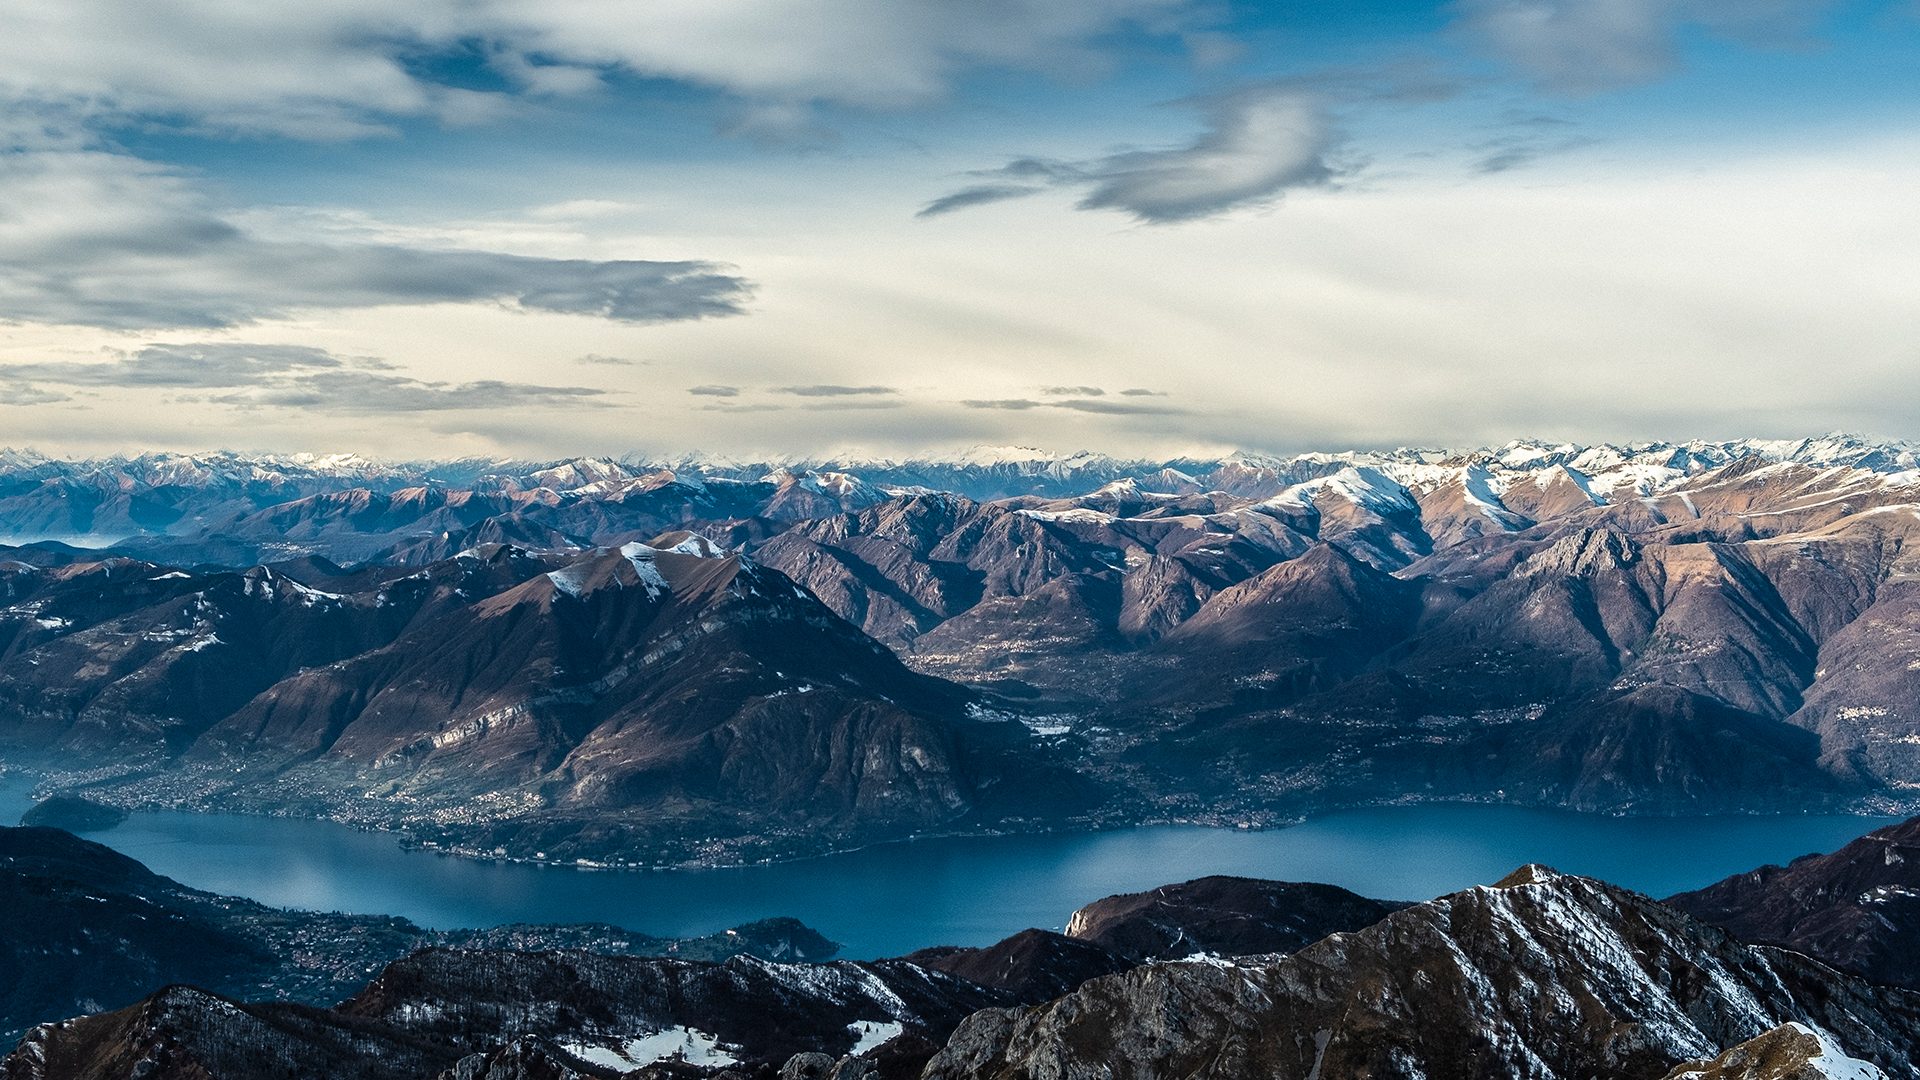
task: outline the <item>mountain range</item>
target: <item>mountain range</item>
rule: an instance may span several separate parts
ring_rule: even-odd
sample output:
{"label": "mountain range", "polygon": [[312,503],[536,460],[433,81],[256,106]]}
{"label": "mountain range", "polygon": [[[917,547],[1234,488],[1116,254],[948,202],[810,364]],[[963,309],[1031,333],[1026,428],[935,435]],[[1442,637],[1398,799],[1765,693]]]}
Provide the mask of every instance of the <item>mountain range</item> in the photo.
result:
{"label": "mountain range", "polygon": [[1912,808],[1920,791],[1920,591],[1908,542],[1920,532],[1920,479],[1914,447],[1841,437],[1809,440],[1264,456],[1154,462],[988,450],[924,461],[451,463],[388,465],[347,458],[141,457],[82,463],[0,456],[0,524],[52,505],[174,507],[104,550],[39,540],[0,552],[0,746],[59,790],[122,806],[215,806],[349,820],[457,851],[559,861],[716,864],[795,855],[914,835],[1173,821],[1272,824],[1331,807],[1414,799],[1490,800],[1618,813]]}

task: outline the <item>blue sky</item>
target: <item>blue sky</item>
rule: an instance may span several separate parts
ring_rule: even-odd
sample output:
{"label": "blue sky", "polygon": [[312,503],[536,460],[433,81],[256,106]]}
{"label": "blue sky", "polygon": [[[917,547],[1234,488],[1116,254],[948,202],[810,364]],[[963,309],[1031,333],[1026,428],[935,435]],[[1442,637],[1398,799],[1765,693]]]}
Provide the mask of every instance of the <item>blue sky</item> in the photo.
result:
{"label": "blue sky", "polygon": [[1907,197],[1920,175],[1920,7],[1909,0],[1476,0],[1332,4],[1122,0],[765,0],[755,3],[314,0],[296,7],[225,1],[17,0],[0,17],[0,415],[17,441],[75,453],[152,446],[519,454],[660,450],[899,452],[987,441],[1131,451],[1495,442],[1524,433],[1585,439],[1796,434],[1838,428],[1917,438],[1910,416],[1920,235]]}

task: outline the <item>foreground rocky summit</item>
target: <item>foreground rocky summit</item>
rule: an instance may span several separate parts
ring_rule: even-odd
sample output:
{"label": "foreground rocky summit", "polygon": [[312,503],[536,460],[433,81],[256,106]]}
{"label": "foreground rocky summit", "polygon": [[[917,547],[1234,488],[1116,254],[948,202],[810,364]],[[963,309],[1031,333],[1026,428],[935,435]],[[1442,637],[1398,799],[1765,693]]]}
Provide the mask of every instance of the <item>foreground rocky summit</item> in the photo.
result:
{"label": "foreground rocky summit", "polygon": [[1156,964],[1091,982],[1054,1002],[1025,1009],[984,1011],[967,1020],[925,1071],[934,1080],[1033,1077],[1290,1077],[1455,1078],[1510,1076],[1662,1077],[1677,1064],[1718,1053],[1793,1020],[1827,1033],[1848,1052],[1900,1078],[1918,1075],[1908,1056],[1920,1039],[1920,996],[1869,984],[1792,953],[1748,945],[1647,898],[1597,882],[1527,866],[1496,886],[1469,890],[1405,909],[1360,932],[1334,935],[1289,956]]}
{"label": "foreground rocky summit", "polygon": [[1887,1073],[1872,1064],[1845,1054],[1826,1035],[1803,1024],[1790,1022],[1730,1049],[1711,1060],[1689,1063],[1676,1067],[1664,1080],[1883,1080]]}

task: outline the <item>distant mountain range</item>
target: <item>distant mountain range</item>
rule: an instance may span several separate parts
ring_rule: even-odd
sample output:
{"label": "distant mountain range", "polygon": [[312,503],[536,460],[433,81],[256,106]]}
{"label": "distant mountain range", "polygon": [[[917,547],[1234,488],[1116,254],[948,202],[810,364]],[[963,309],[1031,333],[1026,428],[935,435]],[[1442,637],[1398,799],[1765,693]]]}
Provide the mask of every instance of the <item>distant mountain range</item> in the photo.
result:
{"label": "distant mountain range", "polygon": [[[801,927],[773,922],[693,942],[659,942],[607,928],[522,928],[425,936],[401,921],[281,913],[183,888],[100,846],[51,829],[0,829],[0,894],[26,903],[0,933],[0,963],[10,977],[6,1019],[40,1018],[81,992],[103,995],[95,1014],[36,1025],[0,1064],[7,1080],[235,1080],[274,1075],[461,1080],[592,1080],[759,1076],[829,1080],[953,1080],[1053,1076],[1434,1080],[1545,1076],[1672,1080],[1913,1080],[1920,1008],[1910,964],[1901,987],[1860,977],[1861,968],[1898,970],[1920,925],[1910,905],[1880,908],[1888,932],[1863,947],[1816,934],[1784,949],[1714,927],[1829,922],[1833,911],[1920,887],[1915,820],[1785,868],[1765,868],[1663,903],[1600,882],[1526,865],[1498,883],[1411,904],[1370,900],[1331,886],[1215,877],[1097,901],[1068,917],[1065,934],[1030,929],[984,949],[935,948],[880,962],[797,962],[823,946]],[[309,1003],[358,959],[369,974],[330,1009]],[[354,923],[379,931],[356,941]]]}
{"label": "distant mountain range", "polygon": [[[0,521],[72,483],[209,509],[100,551],[40,541],[0,552],[0,749],[50,771],[49,785],[120,805],[191,805],[325,816],[390,829],[454,850],[553,860],[727,863],[919,834],[1172,820],[1268,824],[1329,807],[1411,799],[1491,800],[1609,812],[1703,812],[1915,807],[1920,786],[1920,476],[1911,447],[1841,438],[1598,448],[1520,444],[1462,455],[1423,451],[1151,464],[991,451],[955,459],[740,477],[585,460],[526,469],[373,465],[351,459],[140,458],[75,465],[12,455],[8,483],[40,485],[0,499]],[[895,482],[965,475],[970,483],[1076,492],[984,498]]]}
{"label": "distant mountain range", "polygon": [[[1262,498],[1348,468],[1378,469],[1415,485],[1432,481],[1434,467],[1470,467],[1499,487],[1520,473],[1538,478],[1560,468],[1600,494],[1629,488],[1641,494],[1749,456],[1772,462],[1896,473],[1920,466],[1920,446],[1832,435],[1813,439],[1581,445],[1522,442],[1482,449],[1365,451],[1280,455],[1252,452],[1161,460],[1128,459],[1083,452],[1062,454],[1022,447],[985,447],[907,458],[855,455],[799,456],[753,461],[710,455],[520,460],[377,461],[350,454],[155,453],[88,459],[57,459],[28,450],[0,450],[0,540],[114,542],[136,537],[220,537],[269,545],[271,557],[302,549],[341,557],[289,526],[333,513],[357,517],[353,533],[365,536],[379,525],[424,536],[471,526],[484,518],[521,512],[552,526],[576,544],[607,541],[593,530],[609,525],[658,531],[670,523],[656,517],[678,501],[697,517],[760,516],[783,520],[863,507],[906,491],[941,491],[977,500],[1082,494],[1115,481],[1131,481],[1142,490],[1183,494],[1208,490]],[[609,506],[603,519],[579,508],[582,504]],[[317,496],[352,495],[291,508]],[[256,512],[285,507],[264,519]]]}

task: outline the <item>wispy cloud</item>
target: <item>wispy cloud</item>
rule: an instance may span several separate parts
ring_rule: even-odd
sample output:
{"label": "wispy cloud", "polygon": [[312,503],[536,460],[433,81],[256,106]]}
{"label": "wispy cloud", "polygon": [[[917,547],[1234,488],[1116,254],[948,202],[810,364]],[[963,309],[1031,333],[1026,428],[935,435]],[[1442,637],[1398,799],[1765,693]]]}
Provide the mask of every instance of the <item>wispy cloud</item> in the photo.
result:
{"label": "wispy cloud", "polygon": [[622,322],[652,323],[738,314],[751,289],[744,280],[709,262],[560,259],[396,244],[291,240],[262,236],[217,211],[183,174],[121,154],[82,150],[17,150],[0,156],[0,273],[0,319],[127,329],[227,327],[314,309],[438,303],[489,303],[519,310],[586,315]]}
{"label": "wispy cloud", "polygon": [[1321,94],[1295,83],[1251,87],[1199,103],[1206,119],[1206,128],[1189,143],[1170,149],[1129,151],[1085,161],[1053,161],[1029,157],[974,174],[982,181],[931,201],[918,212],[924,218],[1064,187],[1083,191],[1077,205],[1082,210],[1115,209],[1147,223],[1175,223],[1210,217],[1238,208],[1269,204],[1291,189],[1328,184],[1338,174],[1330,156],[1341,140]]}
{"label": "wispy cloud", "polygon": [[899,393],[898,388],[882,385],[858,385],[813,384],[809,385],[793,385],[771,388],[774,393],[813,398],[832,397],[849,397],[891,395]]}
{"label": "wispy cloud", "polygon": [[687,388],[687,392],[692,395],[698,396],[731,398],[740,395],[740,388],[735,386],[716,384],[705,384]]}
{"label": "wispy cloud", "polygon": [[1045,190],[1042,186],[1034,184],[1013,184],[998,183],[970,186],[932,200],[919,210],[916,216],[923,218],[930,218],[973,207],[1025,197]]}
{"label": "wispy cloud", "polygon": [[[0,374],[9,379],[74,386],[134,388],[223,388],[269,382],[286,375],[348,367],[350,362],[323,349],[303,346],[231,343],[182,344],[157,343],[103,362],[34,362],[0,365]],[[381,361],[362,361],[353,366],[385,367]]]}
{"label": "wispy cloud", "polygon": [[1467,148],[1479,156],[1472,162],[1473,171],[1485,174],[1503,172],[1527,166],[1543,158],[1564,154],[1596,144],[1600,140],[1580,132],[1577,124],[1564,118],[1543,114],[1526,114],[1510,117],[1498,126],[1499,134],[1471,145]]}
{"label": "wispy cloud", "polygon": [[396,414],[447,411],[492,411],[515,408],[565,406],[572,408],[599,406],[606,391],[584,387],[551,386],[495,380],[460,382],[428,381],[364,371],[338,371],[302,375],[279,384],[210,396],[207,400],[219,404],[247,407],[291,407],[322,410],[338,414]]}
{"label": "wispy cloud", "polygon": [[1077,397],[1073,398],[1041,398],[965,399],[959,402],[965,408],[978,410],[1021,411],[1040,409],[1060,409],[1100,415],[1184,415],[1187,411],[1168,404],[1143,402],[1121,402],[1098,397]]}
{"label": "wispy cloud", "polygon": [[1459,0],[1453,7],[1459,25],[1501,58],[1546,89],[1562,93],[1587,94],[1645,82],[1664,76],[1679,67],[1681,37],[1691,30],[1763,44],[1803,40],[1824,13],[1833,7],[1832,0]]}
{"label": "wispy cloud", "polygon": [[[1132,28],[1170,35],[1192,26],[1198,0],[917,0],[849,0],[823,5],[776,0],[768,4],[530,4],[512,0],[413,0],[401,5],[334,0],[281,4],[236,0],[162,0],[132,7],[114,0],[10,0],[0,10],[0,94],[20,103],[49,104],[116,122],[131,120],[213,131],[344,139],[393,129],[397,122],[422,117],[456,125],[497,116],[526,101],[590,93],[614,73],[673,80],[749,102],[755,115],[817,103],[888,108],[937,100],[970,71],[984,67],[1071,74],[1097,66],[1116,32]],[[447,75],[448,59],[471,63],[477,51],[495,78],[487,90]]]}
{"label": "wispy cloud", "polygon": [[29,383],[0,380],[0,405],[11,406],[32,406],[71,401],[73,395]]}
{"label": "wispy cloud", "polygon": [[1048,403],[1056,407],[1088,413],[1111,415],[1171,415],[1184,414],[1186,410],[1165,404],[1141,402],[1121,402],[1097,399],[1068,399]]}
{"label": "wispy cloud", "polygon": [[15,405],[65,400],[69,395],[48,387],[186,392],[186,399],[242,407],[294,407],[337,414],[368,414],[490,409],[565,404],[576,406],[598,404],[606,391],[586,387],[552,386],[493,380],[458,382],[425,380],[394,373],[391,365],[374,358],[342,357],[325,350],[306,346],[235,343],[158,343],[99,362],[37,362],[0,364],[0,399]]}

